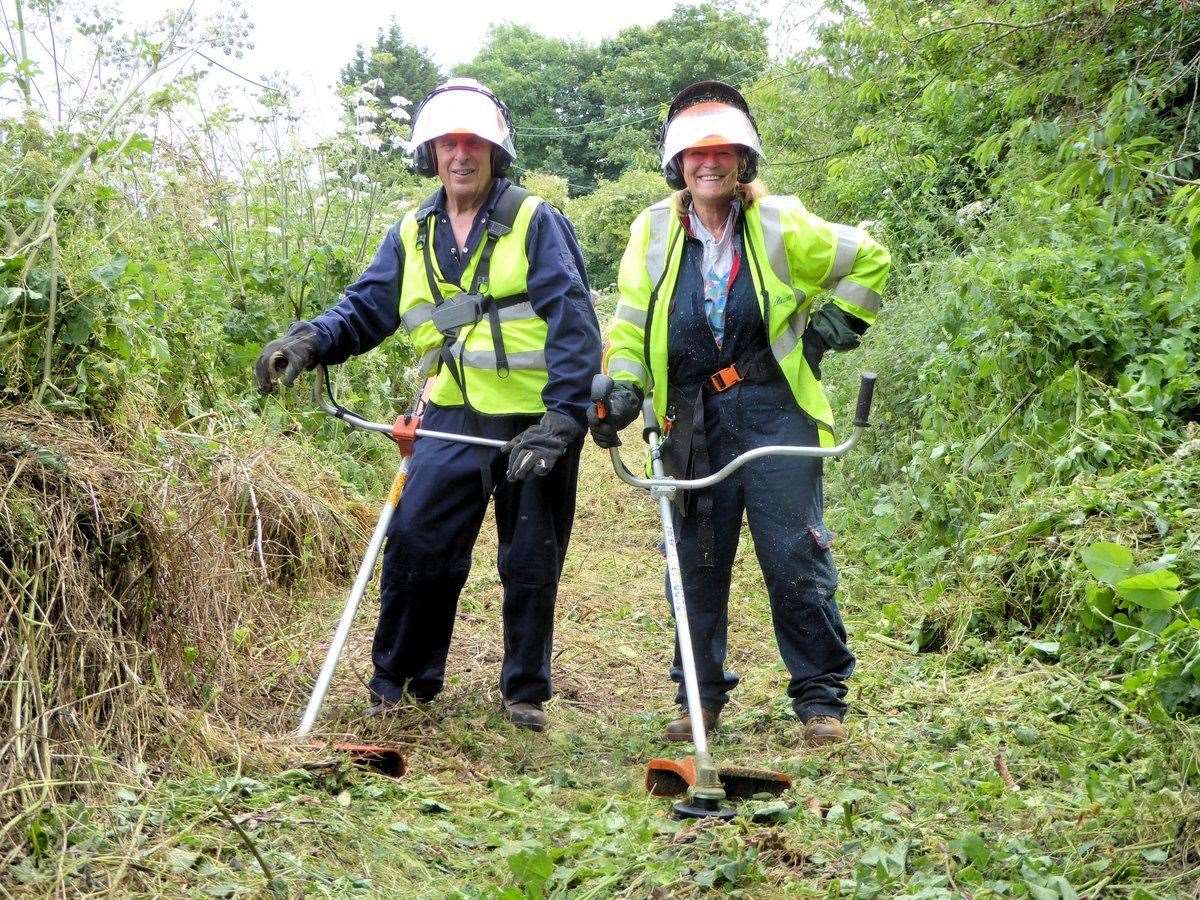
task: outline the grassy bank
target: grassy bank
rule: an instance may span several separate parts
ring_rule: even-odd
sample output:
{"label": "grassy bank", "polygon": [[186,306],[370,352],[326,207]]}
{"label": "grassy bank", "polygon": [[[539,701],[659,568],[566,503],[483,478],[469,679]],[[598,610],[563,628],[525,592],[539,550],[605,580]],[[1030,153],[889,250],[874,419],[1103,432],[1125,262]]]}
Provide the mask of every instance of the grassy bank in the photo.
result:
{"label": "grassy bank", "polygon": [[[262,896],[270,879],[283,896],[676,897],[714,890],[738,896],[1188,896],[1200,886],[1200,795],[1182,774],[1195,765],[1200,728],[1150,722],[1126,707],[1097,654],[1073,650],[1050,662],[1024,639],[965,643],[949,654],[914,654],[876,636],[887,621],[880,608],[905,596],[851,561],[862,554],[849,533],[841,540],[843,608],[861,664],[852,684],[852,740],[844,749],[805,750],[783,695],[784,675],[771,638],[767,601],[746,535],[733,586],[731,667],[742,675],[714,749],[727,761],[782,768],[797,779],[782,805],[750,800],[728,826],[679,825],[641,786],[645,759],[678,753],[657,738],[671,713],[672,688],[665,677],[672,635],[662,596],[657,521],[647,501],[613,484],[604,456],[589,448],[575,533],[559,606],[552,730],[543,737],[516,730],[498,716],[499,586],[494,571],[494,535],[485,532],[460,610],[447,689],[431,706],[417,706],[381,724],[360,721],[373,609],[364,609],[323,721],[326,732],[400,744],[411,770],[399,781],[345,767],[326,752],[285,753],[271,741],[293,726],[341,601],[336,593],[320,596],[281,635],[261,642],[272,676],[269,706],[258,710],[268,763],[172,770],[168,778],[135,766],[111,771],[111,786],[89,803],[48,808],[31,828],[33,852],[10,868],[5,882],[21,895]],[[829,520],[838,529],[845,515],[834,499]]]}

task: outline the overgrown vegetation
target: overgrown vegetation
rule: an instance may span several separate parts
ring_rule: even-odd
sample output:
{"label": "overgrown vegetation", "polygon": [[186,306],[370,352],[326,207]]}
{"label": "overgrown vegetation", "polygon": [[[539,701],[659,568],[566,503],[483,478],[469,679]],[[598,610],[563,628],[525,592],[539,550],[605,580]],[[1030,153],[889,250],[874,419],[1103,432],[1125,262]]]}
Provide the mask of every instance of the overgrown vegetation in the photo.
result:
{"label": "overgrown vegetation", "polygon": [[[34,892],[236,896],[263,888],[328,896],[686,896],[711,890],[746,896],[1192,896],[1200,883],[1200,324],[1200,12],[1186,0],[834,1],[813,19],[816,44],[797,57],[767,62],[768,22],[722,6],[690,8],[592,47],[503,26],[463,71],[489,81],[514,110],[528,184],[573,216],[597,289],[611,285],[632,215],[665,193],[652,148],[662,102],[694,77],[723,77],[743,86],[766,140],[766,181],[834,221],[868,221],[897,259],[884,314],[861,351],[827,361],[826,378],[844,408],[861,368],[880,371],[877,422],[866,450],[830,468],[827,502],[839,543],[845,606],[859,660],[850,753],[804,754],[783,701],[762,586],[747,544],[735,578],[733,664],[744,676],[718,748],[725,757],[792,771],[798,786],[782,805],[753,801],[731,828],[679,828],[637,781],[667,714],[670,624],[664,612],[652,509],[629,500],[592,453],[560,606],[554,732],[538,739],[500,725],[494,693],[499,595],[488,537],[462,604],[450,689],[438,703],[369,728],[356,718],[371,624],[366,610],[337,683],[328,729],[404,744],[414,773],[396,784],[263,738],[287,733],[316,669],[344,582],[372,513],[349,496],[378,496],[393,460],[384,447],[308,414],[303,395],[265,400],[253,394],[247,370],[263,341],[330,304],[362,267],[383,230],[432,188],[401,167],[407,116],[433,73],[394,28],[345,69],[346,133],[310,148],[295,137],[287,85],[270,85],[247,111],[207,103],[202,73],[179,68],[248,44],[244,19],[170,16],[158,32],[132,33],[110,18],[68,26],[60,3],[43,4],[45,45],[95,51],[92,83],[28,58],[18,27],[0,62],[0,89],[12,102],[0,121],[0,591],[0,812],[0,888]],[[411,396],[410,353],[401,337],[338,372],[339,396],[385,419]]]}

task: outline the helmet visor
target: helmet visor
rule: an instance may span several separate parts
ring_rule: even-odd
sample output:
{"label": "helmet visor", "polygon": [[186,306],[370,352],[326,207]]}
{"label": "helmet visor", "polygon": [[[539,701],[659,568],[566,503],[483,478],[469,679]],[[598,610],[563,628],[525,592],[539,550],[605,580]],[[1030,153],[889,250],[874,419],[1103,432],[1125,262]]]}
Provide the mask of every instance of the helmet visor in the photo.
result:
{"label": "helmet visor", "polygon": [[761,143],[752,122],[744,112],[730,105],[715,101],[707,101],[690,106],[675,115],[667,126],[663,148],[663,164],[664,168],[678,153],[690,148],[720,145],[740,145],[761,157]]}
{"label": "helmet visor", "polygon": [[510,130],[498,105],[483,91],[472,86],[450,84],[439,89],[421,108],[408,143],[411,150],[427,142],[449,134],[474,134],[499,147],[515,160],[515,151]]}

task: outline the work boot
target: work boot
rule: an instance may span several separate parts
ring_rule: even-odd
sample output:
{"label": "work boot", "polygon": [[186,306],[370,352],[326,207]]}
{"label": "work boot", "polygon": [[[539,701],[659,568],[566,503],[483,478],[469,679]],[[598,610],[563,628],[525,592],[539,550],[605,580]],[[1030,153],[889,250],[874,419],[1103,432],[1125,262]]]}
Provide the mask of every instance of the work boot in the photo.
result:
{"label": "work boot", "polygon": [[547,723],[547,718],[540,702],[522,702],[505,699],[503,703],[503,713],[515,726],[537,732],[541,732],[545,730]]}
{"label": "work boot", "polygon": [[833,716],[827,715],[816,715],[804,722],[804,740],[809,747],[817,747],[829,745],[846,741],[847,735],[845,728],[840,720]]}
{"label": "work boot", "polygon": [[363,714],[364,718],[381,718],[392,714],[398,711],[404,704],[398,701],[389,700],[384,698],[377,698],[373,703],[364,709]]}
{"label": "work boot", "polygon": [[427,706],[432,703],[436,694],[427,694],[405,693],[400,700],[390,700],[375,696],[373,703],[364,709],[363,716],[367,718],[374,718],[387,716],[395,713],[409,705],[414,701],[422,706]]}
{"label": "work boot", "polygon": [[[666,726],[663,737],[666,741],[677,742],[689,742],[693,739],[690,716],[685,712],[679,717],[672,721]],[[706,733],[710,736],[715,733],[718,723],[720,712],[708,709],[702,709],[702,715]]]}

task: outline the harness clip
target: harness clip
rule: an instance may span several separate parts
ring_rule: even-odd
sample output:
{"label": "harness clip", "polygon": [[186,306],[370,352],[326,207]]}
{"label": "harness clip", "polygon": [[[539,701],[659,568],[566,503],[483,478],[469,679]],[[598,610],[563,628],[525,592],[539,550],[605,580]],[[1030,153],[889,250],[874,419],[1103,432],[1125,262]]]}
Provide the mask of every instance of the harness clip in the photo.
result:
{"label": "harness clip", "polygon": [[391,436],[398,445],[402,456],[409,457],[413,451],[413,444],[417,437],[416,432],[421,425],[422,417],[418,415],[403,415],[398,417],[392,427]]}
{"label": "harness clip", "polygon": [[731,365],[713,374],[708,380],[709,386],[716,392],[722,392],[729,389],[743,380],[742,376],[738,371],[735,365]]}

